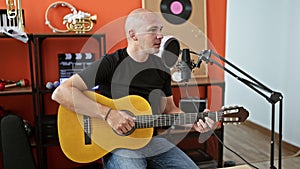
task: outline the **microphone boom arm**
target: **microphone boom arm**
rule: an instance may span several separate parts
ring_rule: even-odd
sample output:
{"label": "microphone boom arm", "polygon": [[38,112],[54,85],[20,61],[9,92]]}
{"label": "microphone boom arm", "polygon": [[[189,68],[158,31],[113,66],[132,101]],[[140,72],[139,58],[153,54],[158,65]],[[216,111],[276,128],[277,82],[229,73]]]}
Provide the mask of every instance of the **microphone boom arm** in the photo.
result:
{"label": "microphone boom arm", "polygon": [[[252,89],[265,98],[266,98],[267,101],[274,104],[279,101],[283,98],[282,94],[278,92],[272,90],[265,85],[260,82],[248,74],[244,71],[227,60],[212,50],[203,50],[199,53],[201,54],[197,54],[199,57],[200,62],[203,61],[204,61],[207,63],[214,64],[223,69],[230,74],[235,78],[243,83]],[[233,68],[245,76],[251,80],[249,80],[245,79],[239,76],[215,60],[211,57],[212,54],[219,59]],[[269,97],[258,89],[259,88],[265,91],[266,91],[272,95]],[[192,53],[196,54],[195,52]]]}
{"label": "microphone boom arm", "polygon": [[[251,76],[233,64],[228,61],[224,58],[212,50],[203,50],[198,54],[195,52],[190,52],[199,56],[198,61],[198,63],[202,63],[200,62],[203,61],[207,63],[214,64],[221,68],[246,85],[265,98],[270,104],[271,102],[272,112],[271,110],[272,115],[271,120],[271,139],[270,144],[271,148],[270,153],[270,169],[277,169],[274,165],[274,161],[275,153],[274,145],[275,141],[274,142],[275,136],[275,105],[279,100],[279,128],[278,149],[278,163],[279,169],[281,169],[282,164],[282,160],[281,156],[282,152],[281,146],[282,142],[282,113],[283,97],[281,93],[272,90]],[[215,60],[211,58],[212,53],[215,57],[216,57],[236,70],[245,76],[251,80],[249,80],[240,77],[230,70]],[[261,89],[271,94],[271,96],[269,97],[261,91],[258,89]]]}

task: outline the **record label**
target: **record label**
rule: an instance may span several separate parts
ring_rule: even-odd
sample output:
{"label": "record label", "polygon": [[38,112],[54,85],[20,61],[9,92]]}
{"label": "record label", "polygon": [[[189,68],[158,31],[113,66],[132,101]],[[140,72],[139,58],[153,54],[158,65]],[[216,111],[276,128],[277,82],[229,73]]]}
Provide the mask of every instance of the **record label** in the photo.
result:
{"label": "record label", "polygon": [[163,16],[166,20],[172,24],[174,24],[178,25],[183,23],[187,20],[188,20],[191,15],[192,9],[192,5],[190,1],[191,0],[162,0],[160,5],[160,9]]}

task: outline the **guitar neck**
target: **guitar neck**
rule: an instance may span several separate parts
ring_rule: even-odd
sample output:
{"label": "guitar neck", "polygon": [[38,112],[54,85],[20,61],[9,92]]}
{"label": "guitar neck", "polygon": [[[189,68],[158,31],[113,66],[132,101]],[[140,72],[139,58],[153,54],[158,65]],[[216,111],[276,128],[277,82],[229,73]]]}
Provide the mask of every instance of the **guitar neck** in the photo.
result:
{"label": "guitar neck", "polygon": [[221,119],[220,115],[222,115],[222,112],[218,111],[219,112],[215,112],[189,113],[171,114],[151,115],[146,115],[136,116],[135,125],[136,128],[144,128],[163,127],[175,125],[179,125],[192,124],[201,119],[203,120],[205,117],[209,117],[215,121],[219,121]]}

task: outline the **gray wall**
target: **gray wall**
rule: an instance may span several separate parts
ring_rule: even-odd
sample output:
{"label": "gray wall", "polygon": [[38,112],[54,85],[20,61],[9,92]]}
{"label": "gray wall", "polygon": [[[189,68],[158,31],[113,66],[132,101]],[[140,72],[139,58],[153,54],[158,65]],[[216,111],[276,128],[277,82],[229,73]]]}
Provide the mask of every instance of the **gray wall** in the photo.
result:
{"label": "gray wall", "polygon": [[[284,96],[283,119],[283,140],[296,146],[300,147],[300,133],[299,129],[300,119],[300,111],[298,107],[300,104],[300,75],[299,77],[300,68],[300,0],[227,0],[227,11],[226,59],[233,63],[273,90],[281,92]],[[271,106],[265,99],[227,73],[225,73],[226,88],[225,101],[225,105],[239,104],[244,106],[249,110],[250,114],[249,120],[257,124],[270,129],[271,125]],[[276,120],[278,122],[278,104],[277,103]],[[278,123],[277,122],[276,129],[278,133]]]}

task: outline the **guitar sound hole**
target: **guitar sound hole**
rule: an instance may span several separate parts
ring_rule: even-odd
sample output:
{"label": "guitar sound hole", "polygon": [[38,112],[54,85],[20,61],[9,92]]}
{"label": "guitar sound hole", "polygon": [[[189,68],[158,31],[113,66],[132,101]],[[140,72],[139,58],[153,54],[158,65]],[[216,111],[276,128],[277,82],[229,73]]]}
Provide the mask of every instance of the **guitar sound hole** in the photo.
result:
{"label": "guitar sound hole", "polygon": [[[136,128],[134,126],[132,129],[125,133],[121,134],[120,134],[114,130],[113,131],[118,135],[123,136],[127,136],[131,134],[135,131]],[[128,114],[133,117],[135,116],[133,113],[127,110],[120,110],[126,112]]]}

